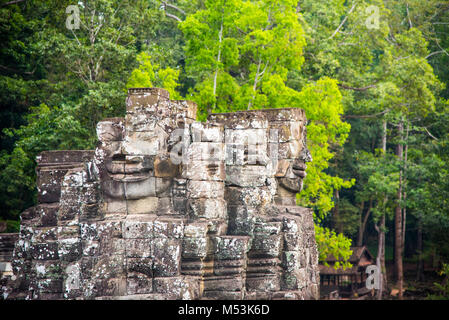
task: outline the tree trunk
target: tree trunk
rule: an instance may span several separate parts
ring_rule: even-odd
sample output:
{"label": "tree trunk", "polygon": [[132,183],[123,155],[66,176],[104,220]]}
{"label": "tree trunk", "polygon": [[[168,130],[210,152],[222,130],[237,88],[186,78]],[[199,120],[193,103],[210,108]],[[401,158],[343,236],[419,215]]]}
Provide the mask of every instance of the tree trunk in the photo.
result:
{"label": "tree trunk", "polygon": [[384,230],[385,222],[385,215],[382,215],[379,225],[375,225],[375,228],[378,233],[378,251],[376,259],[376,265],[379,272],[379,288],[377,292],[377,299],[382,301],[382,294],[386,287],[386,277],[383,276],[386,274],[384,267],[385,245],[385,234]]}
{"label": "tree trunk", "polygon": [[404,159],[403,180],[403,200],[404,204],[402,216],[402,233],[401,252],[404,256],[405,248],[406,225],[407,207],[406,203],[407,197],[407,172],[408,150],[408,145],[409,131],[410,129],[409,124],[407,121],[406,135],[405,142]]}
{"label": "tree trunk", "polygon": [[339,213],[339,191],[336,189],[335,191],[334,189],[335,205],[333,209],[333,226],[335,230],[337,230],[338,233],[342,233],[343,231],[342,224],[340,220]]}
{"label": "tree trunk", "polygon": [[360,205],[359,226],[358,237],[357,242],[357,246],[362,246],[363,240],[363,232],[362,230],[364,206],[365,206],[365,201],[361,201],[363,202]]}
{"label": "tree trunk", "polygon": [[[397,194],[397,205],[395,211],[395,264],[395,269],[398,289],[399,293],[398,297],[402,300],[403,294],[403,275],[402,248],[402,200],[403,180],[402,182],[403,172],[401,167],[399,175],[399,186]],[[403,124],[402,119],[399,125],[399,137],[401,141],[397,144],[396,153],[397,157],[402,165],[403,159],[403,153],[404,151],[402,142],[403,136]]]}
{"label": "tree trunk", "polygon": [[[369,206],[365,215],[362,220],[360,225],[359,230],[357,245],[359,247],[363,245],[363,238],[366,227],[368,220],[369,216],[370,216],[373,204],[373,201],[374,200],[370,199]],[[362,211],[362,216],[363,214],[363,209]]]}
{"label": "tree trunk", "polygon": [[[389,197],[385,196],[383,205],[382,216],[381,215],[379,226],[375,226],[378,233],[378,253],[376,261],[376,264],[380,273],[379,285],[379,289],[377,295],[377,299],[380,300],[382,299],[383,292],[387,290],[387,277],[385,261],[385,215],[386,205]],[[384,118],[383,123],[382,148],[384,156],[386,155],[387,151],[387,122]]]}
{"label": "tree trunk", "polygon": [[422,228],[422,224],[421,217],[420,214],[418,220],[417,241],[418,260],[417,265],[417,276],[416,281],[421,281],[423,277],[424,266],[423,263],[423,247]]}

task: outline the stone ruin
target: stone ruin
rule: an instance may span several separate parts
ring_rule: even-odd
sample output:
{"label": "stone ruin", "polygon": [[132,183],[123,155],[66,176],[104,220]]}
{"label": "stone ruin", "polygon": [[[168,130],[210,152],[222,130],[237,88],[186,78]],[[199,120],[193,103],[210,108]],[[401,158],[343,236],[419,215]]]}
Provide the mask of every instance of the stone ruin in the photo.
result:
{"label": "stone ruin", "polygon": [[296,194],[301,190],[307,162],[312,160],[306,145],[306,120],[304,111],[296,108],[246,111],[210,115],[205,123],[195,121],[196,105],[189,101],[171,101],[166,90],[155,88],[129,89],[126,117],[105,119],[97,124],[98,145],[95,151],[46,151],[37,156],[38,204],[22,213],[20,236],[15,246],[12,264],[14,275],[3,289],[3,298],[14,299],[319,299],[318,251],[316,246],[312,210],[296,206]]}

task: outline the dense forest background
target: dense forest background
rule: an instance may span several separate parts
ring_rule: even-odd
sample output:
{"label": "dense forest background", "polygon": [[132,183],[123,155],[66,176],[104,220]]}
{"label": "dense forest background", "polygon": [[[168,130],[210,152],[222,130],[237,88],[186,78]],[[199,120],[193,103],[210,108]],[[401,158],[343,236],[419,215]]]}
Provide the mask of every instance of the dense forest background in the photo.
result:
{"label": "dense forest background", "polygon": [[[198,120],[204,120],[208,113],[264,108],[299,107],[305,109],[308,120],[308,141],[314,161],[309,165],[304,191],[298,197],[298,204],[315,208],[316,232],[322,261],[331,253],[345,266],[353,246],[367,245],[384,273],[383,289],[399,288],[399,298],[412,279],[425,281],[427,267],[448,276],[449,245],[449,1],[433,0],[173,0],[98,0],[94,1],[38,0],[0,0],[0,129],[0,219],[7,222],[7,232],[18,231],[20,213],[36,202],[35,157],[42,150],[93,149],[96,143],[95,124],[104,117],[124,116],[126,91],[130,87],[163,87],[169,90],[173,100],[183,98],[195,101],[199,105]],[[434,291],[440,297],[449,297],[447,280]],[[412,273],[404,272],[404,265],[412,266]]]}

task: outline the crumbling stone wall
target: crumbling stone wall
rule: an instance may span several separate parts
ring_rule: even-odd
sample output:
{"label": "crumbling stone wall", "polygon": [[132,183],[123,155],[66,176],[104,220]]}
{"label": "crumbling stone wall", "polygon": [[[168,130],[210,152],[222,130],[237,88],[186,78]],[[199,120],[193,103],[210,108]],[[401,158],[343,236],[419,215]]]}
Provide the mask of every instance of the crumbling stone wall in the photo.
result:
{"label": "crumbling stone wall", "polygon": [[305,115],[302,109],[263,110],[210,115],[207,123],[195,122],[196,105],[188,101],[172,101],[162,88],[129,89],[126,117],[105,119],[97,125],[98,145],[95,151],[44,151],[37,159],[39,204],[22,213],[20,237],[16,244],[13,262],[14,277],[5,293],[11,299],[44,299],[318,299],[318,257],[311,210],[295,206],[295,195],[301,190],[307,162],[312,160],[306,146]]}

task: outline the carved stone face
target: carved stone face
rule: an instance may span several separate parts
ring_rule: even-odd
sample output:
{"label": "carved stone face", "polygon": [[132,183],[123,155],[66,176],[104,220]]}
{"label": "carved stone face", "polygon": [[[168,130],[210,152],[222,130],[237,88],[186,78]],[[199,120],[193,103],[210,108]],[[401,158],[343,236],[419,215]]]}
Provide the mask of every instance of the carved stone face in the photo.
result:
{"label": "carved stone face", "polygon": [[169,155],[170,141],[170,132],[186,121],[185,117],[188,110],[192,113],[191,106],[181,102],[169,101],[165,91],[161,89],[132,89],[127,100],[128,107],[125,119],[116,118],[103,121],[97,126],[97,133],[101,144],[101,148],[104,153],[104,192],[108,197],[118,200],[138,200],[150,197],[159,197],[164,196],[170,188],[173,178],[179,174],[179,166],[172,163]]}
{"label": "carved stone face", "polygon": [[[306,138],[306,130],[304,126],[299,132],[299,135],[293,136],[294,140],[288,142],[286,147],[290,155],[291,159],[280,159],[278,165],[278,169],[276,175],[278,183],[277,196],[281,198],[294,198],[296,194],[302,191],[303,185],[303,181],[306,176],[307,162],[312,162],[312,157],[307,147]],[[282,146],[282,142],[278,145]]]}
{"label": "carved stone face", "polygon": [[290,165],[287,170],[286,176],[278,178],[278,181],[281,187],[294,194],[298,193],[298,192],[302,191],[303,184],[303,180],[306,176],[307,162],[311,162],[312,158],[308,149],[306,149],[301,153],[300,157],[290,162]]}

